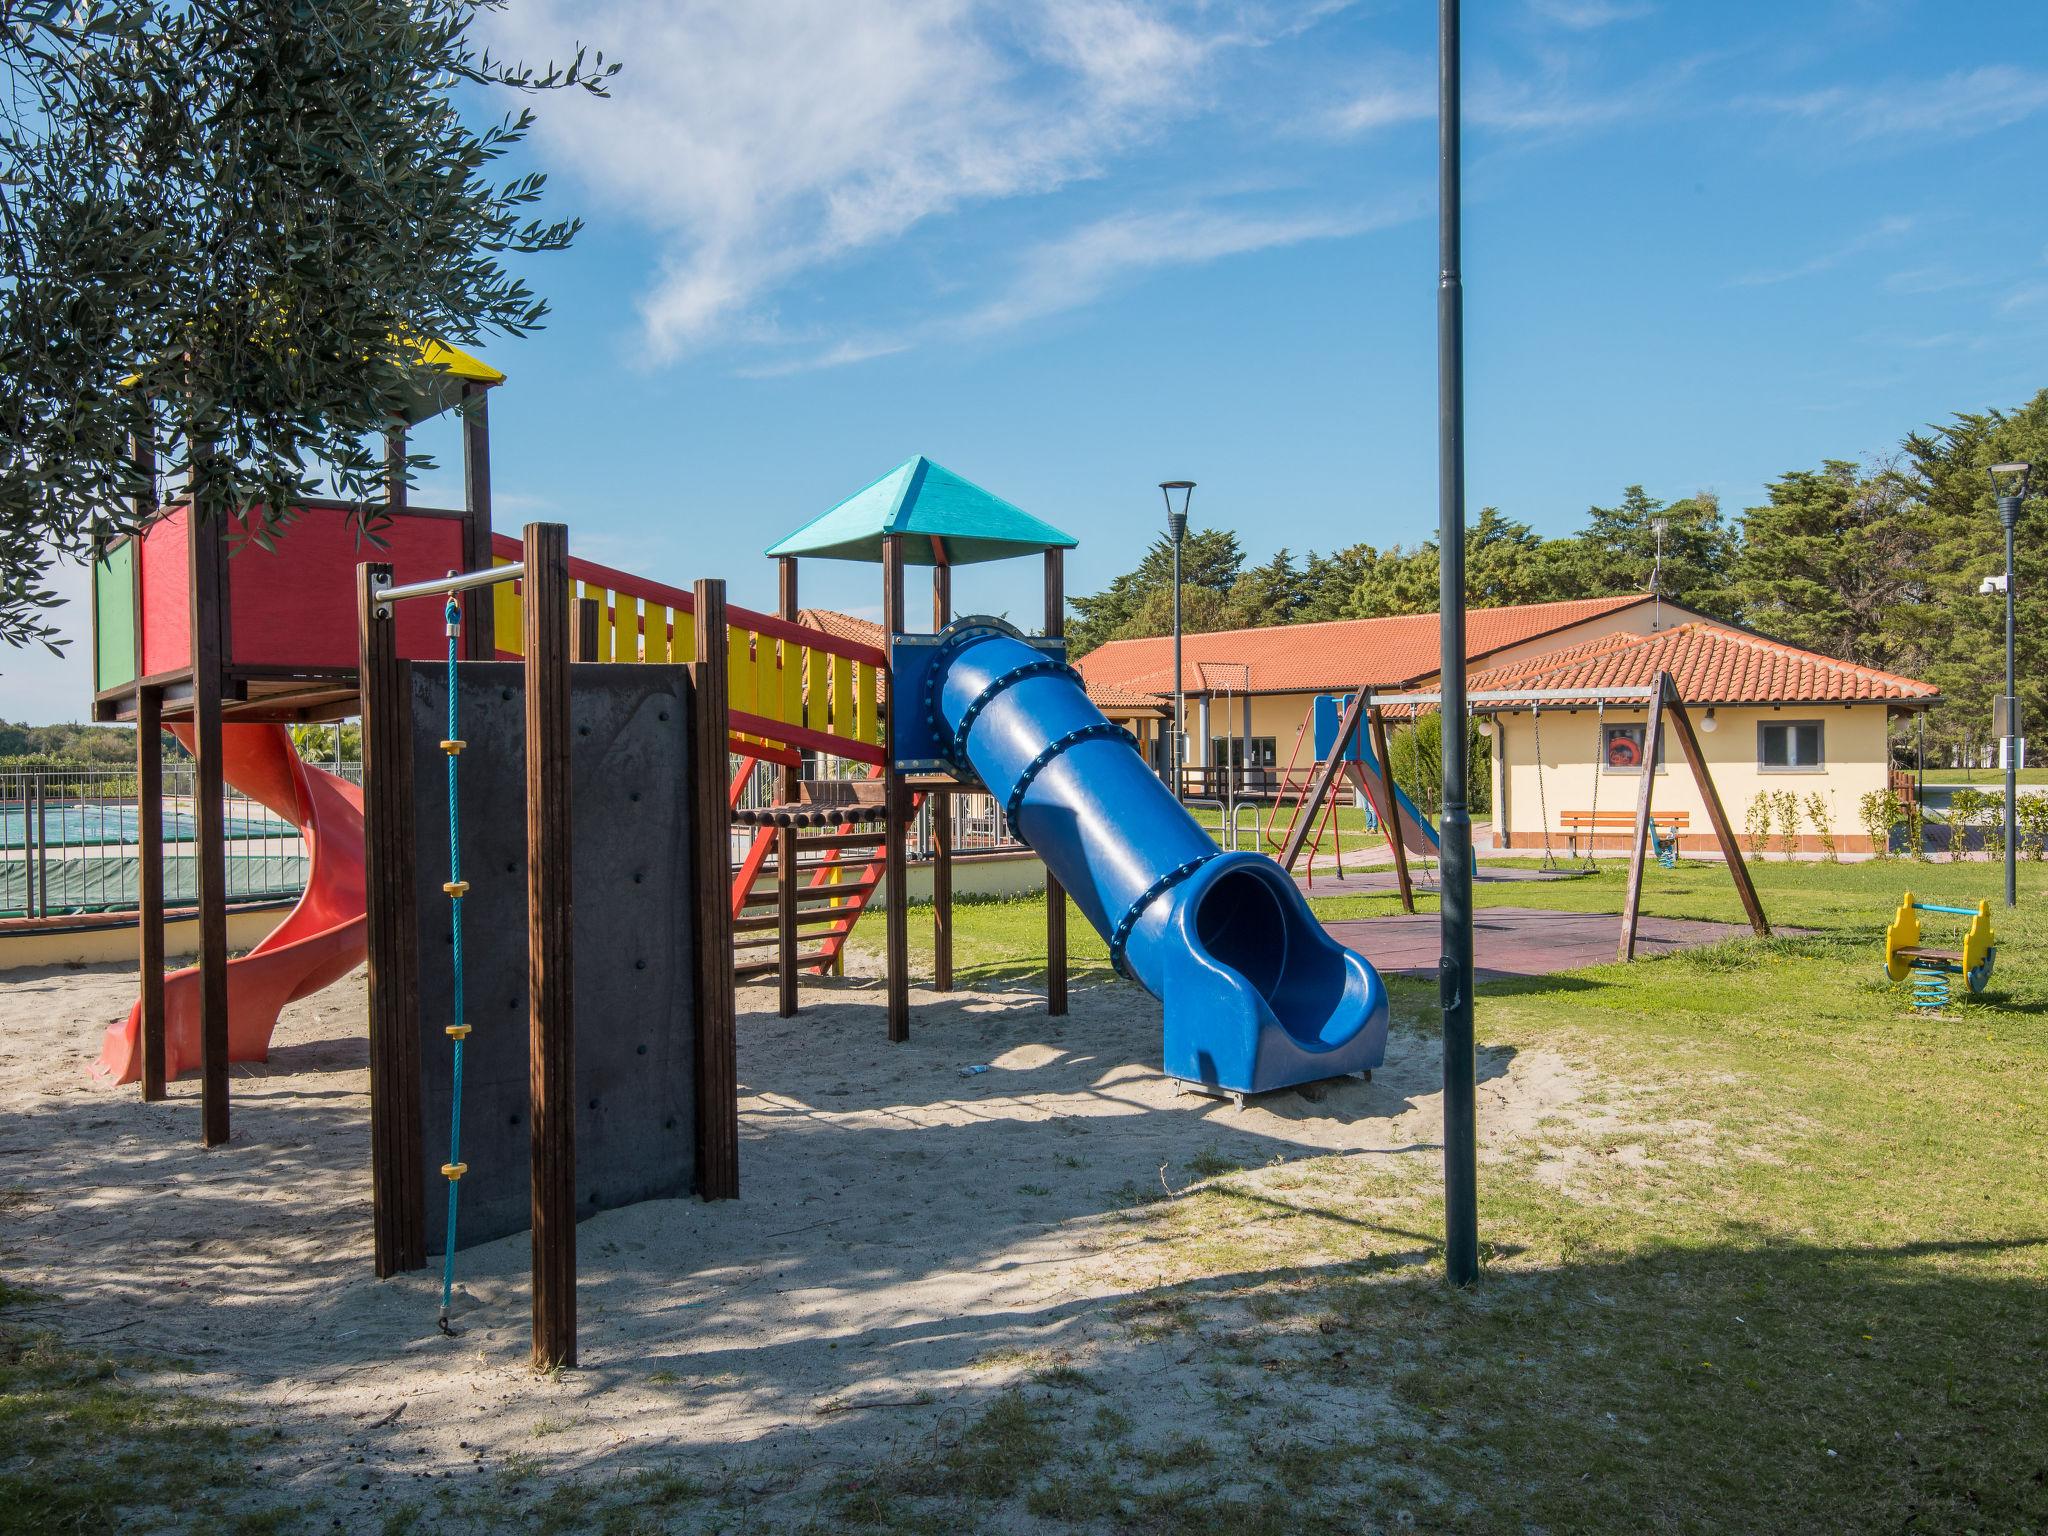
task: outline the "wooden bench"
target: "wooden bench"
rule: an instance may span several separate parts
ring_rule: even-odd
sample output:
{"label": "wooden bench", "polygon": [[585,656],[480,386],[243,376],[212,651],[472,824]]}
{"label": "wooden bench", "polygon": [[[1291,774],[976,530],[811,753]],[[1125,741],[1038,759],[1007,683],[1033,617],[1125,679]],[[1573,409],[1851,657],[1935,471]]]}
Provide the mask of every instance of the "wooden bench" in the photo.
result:
{"label": "wooden bench", "polygon": [[[1587,835],[1590,849],[1593,834],[1603,830],[1632,832],[1636,821],[1636,813],[1628,810],[1609,811],[1566,811],[1560,815],[1560,827],[1567,836],[1569,855],[1575,857],[1578,835]],[[1653,811],[1651,815],[1653,851],[1663,859],[1667,850],[1675,854],[1677,834],[1689,827],[1689,813],[1685,811]]]}

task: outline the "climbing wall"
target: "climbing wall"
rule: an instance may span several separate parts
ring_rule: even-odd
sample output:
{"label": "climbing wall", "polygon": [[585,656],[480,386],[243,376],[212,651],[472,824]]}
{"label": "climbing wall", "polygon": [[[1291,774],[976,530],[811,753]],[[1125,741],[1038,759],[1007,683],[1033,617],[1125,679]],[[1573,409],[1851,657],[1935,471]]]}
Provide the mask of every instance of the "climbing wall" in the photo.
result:
{"label": "climbing wall", "polygon": [[[573,934],[578,1218],[648,1199],[682,1196],[695,1189],[693,884],[687,787],[690,775],[690,681],[683,666],[572,667]],[[459,668],[460,793],[467,1009],[472,1030],[465,1048],[459,1248],[523,1231],[530,1225],[523,677],[517,663],[474,662]],[[414,799],[419,857],[416,879],[427,1249],[445,1252],[447,1153],[452,1092],[450,1020],[452,951],[447,880],[446,677],[441,667],[413,668]]]}

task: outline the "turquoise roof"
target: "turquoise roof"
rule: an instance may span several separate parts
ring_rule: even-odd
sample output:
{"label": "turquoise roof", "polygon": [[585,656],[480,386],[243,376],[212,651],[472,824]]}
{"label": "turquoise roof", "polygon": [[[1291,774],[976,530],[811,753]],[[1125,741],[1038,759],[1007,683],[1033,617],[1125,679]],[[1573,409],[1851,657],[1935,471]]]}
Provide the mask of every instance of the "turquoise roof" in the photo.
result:
{"label": "turquoise roof", "polygon": [[[902,535],[907,563],[960,565],[1013,557],[1035,551],[1075,547],[1077,540],[921,455],[911,459],[767,549],[769,557],[792,555],[880,562],[884,535]],[[942,546],[943,562],[934,554],[934,539]]]}

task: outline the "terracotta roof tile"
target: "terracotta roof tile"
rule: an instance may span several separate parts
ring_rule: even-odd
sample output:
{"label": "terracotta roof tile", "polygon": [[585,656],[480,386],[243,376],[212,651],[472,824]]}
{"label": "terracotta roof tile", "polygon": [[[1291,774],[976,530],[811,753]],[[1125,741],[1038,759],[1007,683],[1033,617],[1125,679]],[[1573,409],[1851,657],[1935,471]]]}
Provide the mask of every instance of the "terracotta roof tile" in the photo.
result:
{"label": "terracotta roof tile", "polygon": [[[1350,690],[1359,687],[1394,688],[1436,675],[1440,659],[1438,617],[1433,613],[1191,634],[1183,636],[1183,689],[1204,692],[1203,665],[1236,664],[1248,670],[1242,686],[1255,693]],[[1475,660],[1650,599],[1643,594],[1472,610],[1467,614],[1467,655]],[[1077,663],[1091,686],[1165,695],[1173,692],[1171,636],[1108,642]]]}
{"label": "terracotta roof tile", "polygon": [[834,610],[817,608],[801,608],[798,612],[798,623],[820,630],[829,635],[886,650],[887,633],[879,623]]}
{"label": "terracotta roof tile", "polygon": [[1926,704],[1940,697],[1937,687],[1918,680],[1835,659],[1727,626],[1701,621],[1648,635],[1618,634],[1472,674],[1467,682],[1471,692],[1547,689],[1641,688],[1651,684],[1660,670],[1671,673],[1680,698],[1694,705],[1719,705],[1885,701]]}

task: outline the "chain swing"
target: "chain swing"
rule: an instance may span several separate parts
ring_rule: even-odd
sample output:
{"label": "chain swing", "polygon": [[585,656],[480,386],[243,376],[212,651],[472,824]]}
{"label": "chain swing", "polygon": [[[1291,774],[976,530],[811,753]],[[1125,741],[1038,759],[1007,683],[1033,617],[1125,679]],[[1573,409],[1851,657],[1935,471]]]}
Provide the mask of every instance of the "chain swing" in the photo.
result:
{"label": "chain swing", "polygon": [[1560,868],[1553,853],[1545,787],[1545,768],[1542,750],[1540,724],[1541,700],[1531,700],[1534,749],[1543,855],[1539,868],[1547,871]]}
{"label": "chain swing", "polygon": [[463,929],[463,901],[470,887],[461,874],[458,760],[465,743],[458,735],[458,693],[457,664],[462,618],[460,599],[451,591],[444,610],[447,644],[447,737],[439,744],[446,755],[449,838],[449,879],[442,885],[451,902],[452,977],[451,1022],[444,1031],[452,1040],[452,1075],[449,1161],[441,1167],[448,1189],[439,1329],[452,1337],[457,1331],[449,1320],[455,1265],[460,1179],[468,1168],[460,1159],[464,1048],[471,1026],[466,1022]]}
{"label": "chain swing", "polygon": [[1596,748],[1593,760],[1593,782],[1591,798],[1591,815],[1587,837],[1587,849],[1583,867],[1586,872],[1593,873],[1598,869],[1596,854],[1597,840],[1599,791],[1604,772],[1607,749],[1607,740],[1605,734],[1605,698],[1598,701],[1598,717],[1596,727]]}

